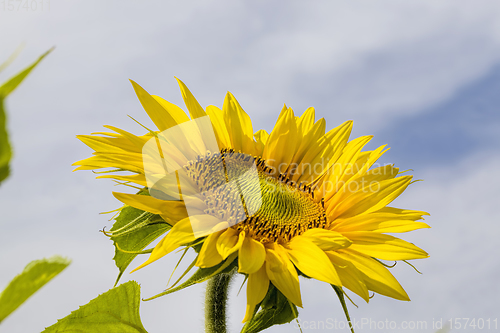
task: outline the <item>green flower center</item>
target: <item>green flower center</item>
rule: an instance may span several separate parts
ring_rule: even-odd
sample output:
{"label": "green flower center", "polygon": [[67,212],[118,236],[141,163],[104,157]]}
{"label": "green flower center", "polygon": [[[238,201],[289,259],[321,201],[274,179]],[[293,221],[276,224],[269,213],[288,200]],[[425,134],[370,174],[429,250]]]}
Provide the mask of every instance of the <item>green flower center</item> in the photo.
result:
{"label": "green flower center", "polygon": [[298,185],[288,180],[285,175],[275,172],[267,166],[264,160],[223,148],[220,154],[209,154],[189,163],[185,168],[189,176],[197,185],[204,197],[207,208],[205,212],[228,222],[234,229],[243,230],[254,238],[264,243],[271,242],[285,242],[311,228],[325,228],[327,221],[322,199],[318,202],[314,200],[314,195],[309,185]]}

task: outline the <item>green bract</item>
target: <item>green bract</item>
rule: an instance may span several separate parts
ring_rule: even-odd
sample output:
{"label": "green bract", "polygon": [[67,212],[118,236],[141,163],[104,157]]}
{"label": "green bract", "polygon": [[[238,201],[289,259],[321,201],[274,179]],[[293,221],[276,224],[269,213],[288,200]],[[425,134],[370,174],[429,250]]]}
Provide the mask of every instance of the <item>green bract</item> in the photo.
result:
{"label": "green bract", "polygon": [[278,325],[288,323],[298,317],[298,311],[295,305],[288,300],[280,291],[273,286],[272,285],[269,289],[267,294],[264,299],[256,308],[256,310],[260,308],[258,312],[254,313],[254,316],[246,323],[241,332],[242,333],[255,333],[260,332],[274,325]]}
{"label": "green bract", "polygon": [[128,266],[137,255],[142,250],[155,239],[169,230],[172,227],[167,223],[158,215],[152,214],[126,205],[120,212],[112,228],[108,234],[114,242],[115,248],[115,254],[114,258],[116,266],[120,269],[115,285],[117,284],[123,273]]}

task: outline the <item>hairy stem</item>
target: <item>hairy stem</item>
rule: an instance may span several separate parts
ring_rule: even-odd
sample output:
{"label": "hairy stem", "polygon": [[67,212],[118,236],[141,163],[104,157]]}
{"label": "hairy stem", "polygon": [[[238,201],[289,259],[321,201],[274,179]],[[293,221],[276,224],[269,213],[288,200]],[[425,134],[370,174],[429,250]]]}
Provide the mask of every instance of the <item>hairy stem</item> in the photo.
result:
{"label": "hairy stem", "polygon": [[205,333],[227,333],[226,312],[226,308],[229,285],[234,274],[234,270],[229,273],[222,273],[212,278],[208,281],[205,299]]}

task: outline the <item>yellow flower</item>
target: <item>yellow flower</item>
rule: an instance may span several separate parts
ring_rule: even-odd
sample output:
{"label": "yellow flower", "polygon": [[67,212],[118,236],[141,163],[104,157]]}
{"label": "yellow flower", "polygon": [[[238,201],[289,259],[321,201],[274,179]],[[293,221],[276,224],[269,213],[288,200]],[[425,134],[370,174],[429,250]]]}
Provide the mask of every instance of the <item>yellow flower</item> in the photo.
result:
{"label": "yellow flower", "polygon": [[[115,197],[125,204],[160,216],[173,227],[154,248],[148,260],[137,268],[141,268],[184,245],[202,244],[195,265],[202,268],[214,267],[224,261],[237,261],[238,272],[247,275],[247,309],[244,322],[251,318],[257,305],[264,299],[271,283],[295,305],[302,307],[299,279],[302,275],[350,290],[368,302],[370,291],[401,300],[410,300],[403,288],[380,260],[395,261],[426,258],[429,254],[413,244],[387,234],[407,232],[429,226],[420,221],[425,212],[388,207],[391,202],[403,192],[412,181],[412,176],[403,175],[393,165],[373,166],[386,149],[384,145],[372,151],[361,151],[372,137],[366,136],[349,141],[352,125],[349,121],[325,133],[325,119],[315,120],[314,108],[309,108],[298,118],[288,106],[283,108],[271,133],[261,130],[254,132],[250,119],[230,92],[226,95],[222,110],[214,106],[203,109],[183,83],[179,81],[182,95],[191,118],[179,107],[147,92],[133,81],[133,86],[142,105],[158,129],[140,137],[111,126],[104,126],[115,132],[78,137],[95,151],[94,156],[76,163],[79,169],[113,168],[117,171],[131,171],[128,175],[110,173],[100,177],[137,184],[142,188],[149,188],[151,195],[114,193]],[[147,169],[161,163],[148,161],[143,149],[149,142],[168,145],[163,151],[168,163],[178,165],[171,181],[158,182],[161,195],[151,193],[155,181]],[[184,130],[160,143],[161,133],[199,119],[210,119],[218,151],[201,137]],[[238,186],[225,188],[221,191],[209,191],[211,183],[221,186],[228,182],[229,164],[241,174],[252,166],[254,161],[254,182],[241,178]],[[235,213],[239,199],[243,199],[244,215]],[[222,160],[225,164],[222,173],[214,165]],[[195,200],[203,190],[205,200]],[[187,197],[194,198],[187,209]],[[200,227],[203,233],[197,234],[194,226]],[[173,201],[176,191],[182,194]]]}

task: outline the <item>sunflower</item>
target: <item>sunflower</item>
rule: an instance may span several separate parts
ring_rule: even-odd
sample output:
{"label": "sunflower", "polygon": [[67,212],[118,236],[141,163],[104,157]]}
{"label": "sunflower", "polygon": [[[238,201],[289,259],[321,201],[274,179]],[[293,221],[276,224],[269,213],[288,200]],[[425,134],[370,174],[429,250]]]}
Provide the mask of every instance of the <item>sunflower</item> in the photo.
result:
{"label": "sunflower", "polygon": [[388,207],[412,182],[412,176],[405,175],[392,165],[374,165],[387,150],[384,145],[372,151],[362,151],[372,136],[364,136],[349,141],[353,121],[348,121],[326,133],[324,119],[315,120],[315,110],[309,107],[299,118],[290,107],[284,106],[271,133],[261,130],[254,132],[251,120],[231,93],[227,93],[221,110],[214,105],[203,109],[185,85],[178,80],[189,116],[179,107],[157,96],[152,96],[132,80],[133,87],[142,105],[157,128],[140,137],[112,126],[104,126],[114,132],[77,136],[95,151],[94,156],[75,163],[79,169],[90,170],[109,168],[113,171],[128,171],[130,174],[114,173],[99,176],[139,185],[140,194],[113,193],[124,204],[159,216],[172,227],[153,249],[148,260],[135,269],[141,268],[184,246],[195,248],[198,253],[194,264],[201,268],[210,268],[225,263],[232,263],[247,279],[247,308],[243,322],[249,321],[271,288],[276,288],[294,305],[302,307],[299,276],[320,280],[338,288],[345,287],[368,302],[370,291],[400,300],[410,301],[408,295],[381,260],[398,261],[426,258],[428,254],[417,246],[388,234],[399,233],[430,227],[421,221],[426,212]]}

